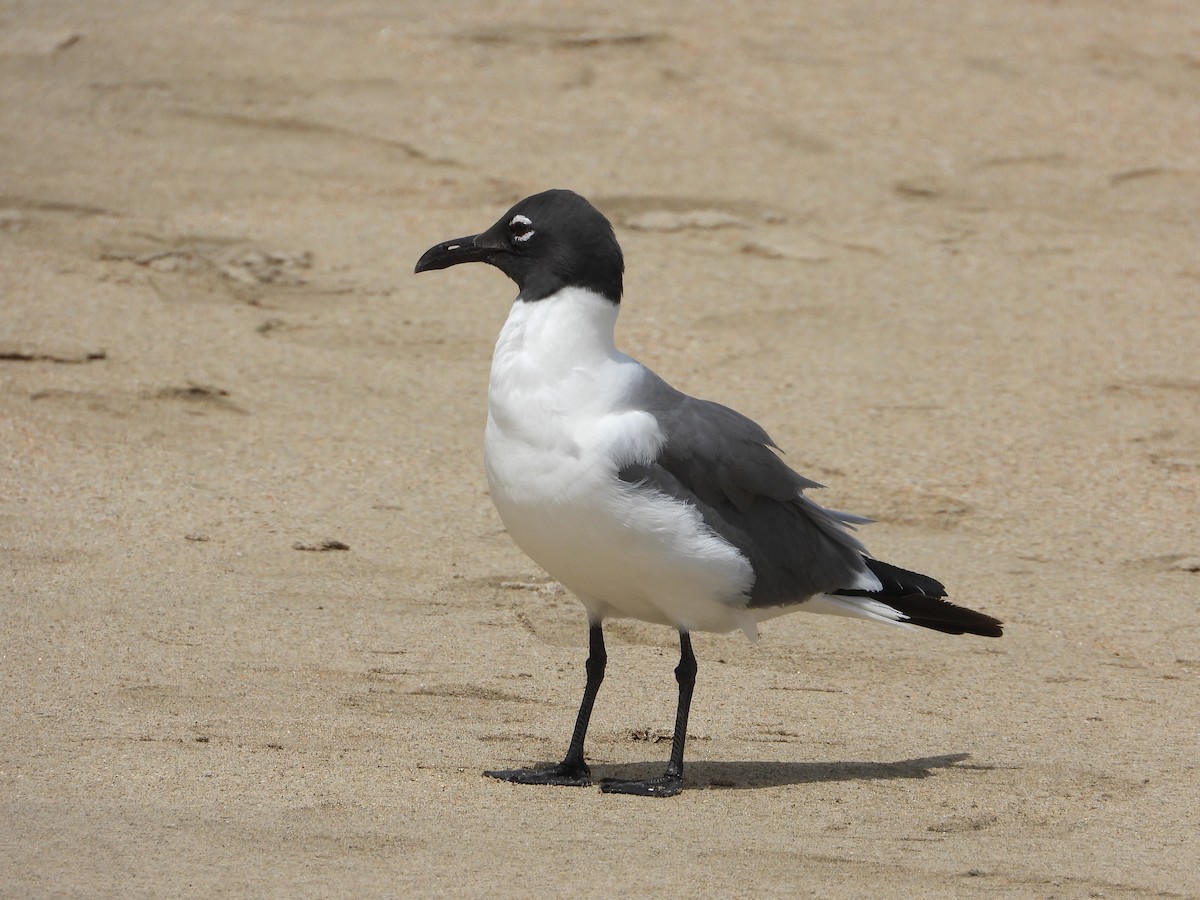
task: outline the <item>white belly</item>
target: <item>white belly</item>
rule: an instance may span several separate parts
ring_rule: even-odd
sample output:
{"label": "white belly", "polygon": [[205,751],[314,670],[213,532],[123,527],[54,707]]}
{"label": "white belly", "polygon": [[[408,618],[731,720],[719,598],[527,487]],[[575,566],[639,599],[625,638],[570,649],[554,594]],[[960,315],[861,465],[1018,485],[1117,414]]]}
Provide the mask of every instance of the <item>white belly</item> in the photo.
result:
{"label": "white belly", "polygon": [[485,439],[485,457],[493,501],[507,530],[518,546],[547,572],[578,596],[593,617],[624,616],[689,630],[726,631],[747,626],[745,604],[754,577],[750,565],[738,551],[707,528],[696,509],[661,494],[650,493],[619,480],[612,460],[588,452],[578,456],[537,448],[507,435],[490,418]]}

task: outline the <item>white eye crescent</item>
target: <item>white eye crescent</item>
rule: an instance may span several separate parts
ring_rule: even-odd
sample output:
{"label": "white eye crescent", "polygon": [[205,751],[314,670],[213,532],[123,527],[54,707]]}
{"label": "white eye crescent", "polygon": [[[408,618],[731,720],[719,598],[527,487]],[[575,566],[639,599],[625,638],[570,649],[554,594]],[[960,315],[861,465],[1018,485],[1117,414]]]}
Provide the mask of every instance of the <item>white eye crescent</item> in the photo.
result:
{"label": "white eye crescent", "polygon": [[523,215],[518,214],[513,217],[509,224],[510,231],[514,240],[521,242],[529,240],[535,233],[533,229],[531,220]]}

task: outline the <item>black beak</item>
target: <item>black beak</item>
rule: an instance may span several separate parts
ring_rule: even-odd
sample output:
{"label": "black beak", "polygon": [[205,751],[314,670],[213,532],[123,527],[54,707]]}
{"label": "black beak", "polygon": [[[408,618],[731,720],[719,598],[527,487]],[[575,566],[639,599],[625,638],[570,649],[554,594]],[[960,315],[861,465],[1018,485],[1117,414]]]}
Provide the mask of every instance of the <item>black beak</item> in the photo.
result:
{"label": "black beak", "polygon": [[443,242],[431,247],[418,260],[414,272],[419,273],[432,270],[444,269],[458,264],[470,262],[488,262],[498,247],[482,245],[478,240],[485,235],[472,235]]}

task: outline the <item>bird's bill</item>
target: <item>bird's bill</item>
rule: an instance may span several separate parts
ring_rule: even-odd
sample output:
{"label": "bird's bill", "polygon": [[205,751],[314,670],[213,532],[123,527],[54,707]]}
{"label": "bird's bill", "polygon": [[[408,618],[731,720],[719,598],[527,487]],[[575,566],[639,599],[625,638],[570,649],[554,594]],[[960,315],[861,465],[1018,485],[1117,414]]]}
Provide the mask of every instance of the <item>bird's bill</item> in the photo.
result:
{"label": "bird's bill", "polygon": [[472,235],[442,242],[428,249],[419,259],[415,268],[415,273],[433,270],[444,269],[458,264],[470,262],[486,262],[496,248],[481,245],[478,240],[484,235]]}

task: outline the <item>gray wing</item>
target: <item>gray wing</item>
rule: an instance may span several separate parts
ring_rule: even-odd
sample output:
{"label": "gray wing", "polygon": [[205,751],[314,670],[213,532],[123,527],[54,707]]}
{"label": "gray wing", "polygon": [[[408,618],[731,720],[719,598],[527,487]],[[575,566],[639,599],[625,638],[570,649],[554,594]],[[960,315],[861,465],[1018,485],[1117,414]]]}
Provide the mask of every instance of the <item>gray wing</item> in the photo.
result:
{"label": "gray wing", "polygon": [[635,405],[654,414],[667,439],[655,461],[626,464],[618,473],[623,481],[657,490],[696,506],[709,527],[744,553],[756,573],[748,606],[769,607],[802,602],[813,595],[854,587],[867,569],[864,560],[865,548],[846,528],[870,520],[825,509],[801,494],[804,489],[821,486],[791,470],[776,454],[770,436],[756,423],[726,406],[686,396],[649,372]]}

